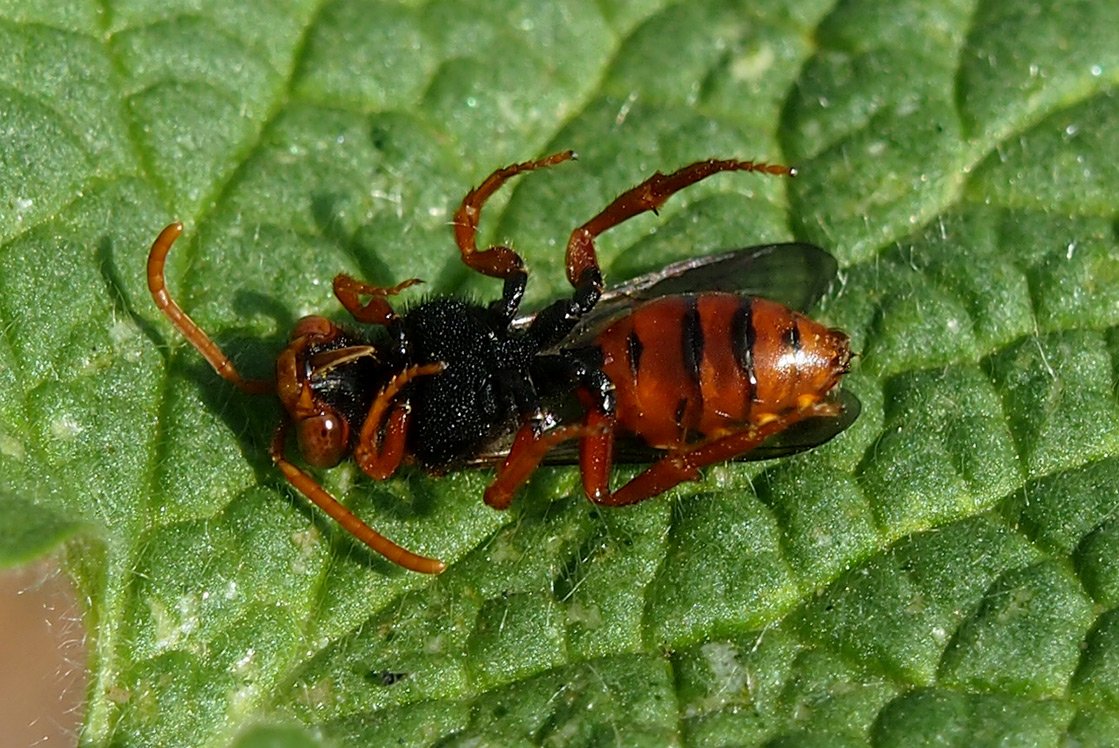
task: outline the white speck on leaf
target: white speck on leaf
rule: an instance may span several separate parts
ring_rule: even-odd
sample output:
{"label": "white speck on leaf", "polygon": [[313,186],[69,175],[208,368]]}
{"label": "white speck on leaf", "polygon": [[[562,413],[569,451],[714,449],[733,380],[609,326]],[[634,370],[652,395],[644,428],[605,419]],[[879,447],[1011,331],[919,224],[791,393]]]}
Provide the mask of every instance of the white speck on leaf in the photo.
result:
{"label": "white speck on leaf", "polygon": [[82,433],[84,429],[78,421],[73,416],[66,414],[61,414],[50,421],[50,433],[56,438],[61,440],[70,441]]}

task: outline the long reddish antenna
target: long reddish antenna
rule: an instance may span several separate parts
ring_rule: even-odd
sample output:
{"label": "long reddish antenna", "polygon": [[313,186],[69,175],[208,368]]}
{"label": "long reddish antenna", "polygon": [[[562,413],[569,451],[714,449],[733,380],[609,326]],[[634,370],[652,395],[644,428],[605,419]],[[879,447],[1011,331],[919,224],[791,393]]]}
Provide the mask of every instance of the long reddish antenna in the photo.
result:
{"label": "long reddish antenna", "polygon": [[285,419],[276,430],[270,451],[273,462],[283,474],[287,481],[352,535],[393,563],[412,571],[429,574],[438,574],[446,568],[442,561],[414,553],[396,544],[370,527],[332,496],[309,475],[286,459],[284,454],[287,420]]}
{"label": "long reddish antenna", "polygon": [[166,259],[175,241],[183,231],[183,223],[175,222],[165,227],[153,244],[147,261],[147,279],[150,292],[157,306],[171,322],[210,364],[219,375],[243,391],[253,394],[271,393],[275,391],[274,381],[265,379],[246,379],[241,376],[232,362],[204,331],[187,315],[171,297],[167,290],[164,272]]}
{"label": "long reddish antenna", "polygon": [[[150,292],[157,306],[171,322],[211,365],[217,374],[243,391],[252,394],[274,393],[277,387],[272,380],[243,378],[232,362],[217,345],[174,301],[167,290],[164,271],[167,257],[176,239],[182,234],[182,223],[176,222],[165,227],[153,244],[147,263],[147,279]],[[405,568],[422,573],[434,574],[443,571],[446,566],[440,561],[413,553],[394,543],[370,527],[326,491],[308,474],[288,461],[284,456],[284,445],[287,422],[286,418],[278,427],[271,446],[272,459],[289,483],[315,504],[351,534],[390,561]]]}

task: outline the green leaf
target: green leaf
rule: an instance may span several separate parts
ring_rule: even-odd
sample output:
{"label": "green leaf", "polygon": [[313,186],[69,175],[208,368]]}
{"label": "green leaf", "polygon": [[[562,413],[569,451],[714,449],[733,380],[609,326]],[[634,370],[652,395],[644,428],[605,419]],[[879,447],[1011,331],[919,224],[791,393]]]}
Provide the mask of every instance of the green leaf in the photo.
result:
{"label": "green leaf", "polygon": [[[0,389],[0,564],[18,563],[62,544],[85,601],[93,670],[82,738],[85,745],[1039,745],[1119,743],[1119,215],[1119,5],[1108,0],[850,3],[407,0],[291,3],[112,3],[100,5],[0,2]],[[513,243],[532,268],[527,305],[568,293],[561,254],[568,232],[645,175],[703,158],[735,156],[796,164],[796,181],[740,174],[715,177],[602,237],[599,249],[610,281],[722,249],[790,239],[818,243],[840,259],[843,280],[817,315],[849,331],[860,355],[846,385],[864,403],[860,420],[828,446],[777,462],[716,466],[697,482],[630,509],[596,510],[583,499],[574,469],[542,469],[508,513],[481,503],[488,472],[368,480],[350,463],[315,475],[386,536],[450,564],[437,579],[403,571],[372,555],[285,485],[266,453],[279,408],[224,384],[154,308],[143,280],[147,247],[171,219],[187,224],[167,270],[173,294],[248,376],[266,376],[295,319],[313,312],[344,319],[327,283],[339,271],[384,284],[421,276],[430,292],[496,297],[498,284],[465,271],[448,226],[460,196],[497,166],[567,148],[581,160],[516,179],[486,207],[482,240]]]}
{"label": "green leaf", "polygon": [[0,527],[4,528],[4,539],[0,547],[0,569],[27,562],[47,552],[76,535],[81,528],[81,524],[70,519],[51,508],[48,503],[27,501],[8,495],[0,487]]}

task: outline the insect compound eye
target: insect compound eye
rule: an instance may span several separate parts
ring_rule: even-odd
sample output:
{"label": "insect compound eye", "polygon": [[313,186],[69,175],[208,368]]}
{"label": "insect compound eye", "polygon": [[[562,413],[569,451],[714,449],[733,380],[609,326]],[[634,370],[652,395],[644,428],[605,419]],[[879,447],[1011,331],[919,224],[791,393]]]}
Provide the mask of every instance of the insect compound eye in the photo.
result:
{"label": "insect compound eye", "polygon": [[349,427],[345,420],[330,412],[301,419],[297,427],[297,438],[300,451],[307,462],[316,467],[324,468],[336,466],[346,454],[349,440]]}

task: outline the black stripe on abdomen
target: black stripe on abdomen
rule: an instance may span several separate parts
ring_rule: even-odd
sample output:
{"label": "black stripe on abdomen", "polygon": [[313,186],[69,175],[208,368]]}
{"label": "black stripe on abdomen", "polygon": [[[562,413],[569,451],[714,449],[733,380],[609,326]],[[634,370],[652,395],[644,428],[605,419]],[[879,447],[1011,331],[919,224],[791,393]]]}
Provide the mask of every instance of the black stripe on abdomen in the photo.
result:
{"label": "black stripe on abdomen", "polygon": [[681,321],[681,349],[685,372],[692,382],[698,386],[700,380],[700,367],[703,359],[704,335],[696,297],[689,297],[687,301],[687,306]]}
{"label": "black stripe on abdomen", "polygon": [[756,333],[752,318],[752,299],[748,297],[743,297],[732,318],[731,335],[731,342],[735,360],[740,369],[745,375],[750,385],[750,394],[753,399],[757,389],[757,381],[754,363],[753,354],[756,338]]}
{"label": "black stripe on abdomen", "polygon": [[801,348],[801,339],[799,327],[794,317],[791,321],[791,325],[784,333],[784,341],[786,346],[794,352],[800,352]]}
{"label": "black stripe on abdomen", "polygon": [[635,330],[631,330],[627,336],[626,343],[627,358],[630,372],[633,382],[637,381],[640,362],[644,348],[639,336]]}

